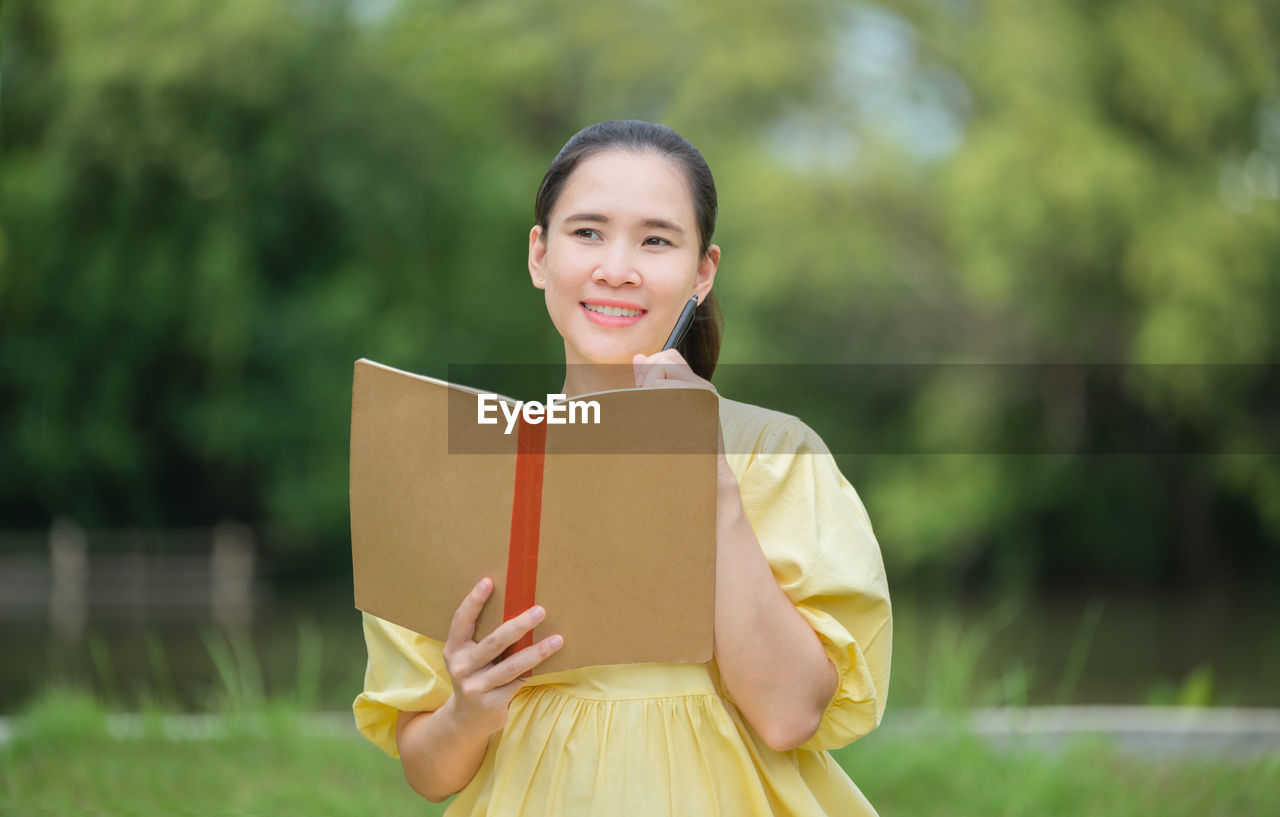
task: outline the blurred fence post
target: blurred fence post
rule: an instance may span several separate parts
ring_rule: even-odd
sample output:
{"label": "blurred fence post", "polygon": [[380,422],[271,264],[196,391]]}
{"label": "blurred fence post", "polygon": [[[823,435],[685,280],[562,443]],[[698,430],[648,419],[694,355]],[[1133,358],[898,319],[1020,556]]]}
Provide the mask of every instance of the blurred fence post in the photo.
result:
{"label": "blurred fence post", "polygon": [[83,636],[86,618],[87,600],[86,596],[88,573],[86,538],[83,530],[72,521],[63,517],[57,517],[53,522],[49,535],[52,582],[50,598],[50,618],[56,637],[64,643],[79,641]]}
{"label": "blurred fence post", "polygon": [[246,634],[252,622],[251,587],[254,569],[254,536],[249,526],[224,520],[214,528],[211,561],[211,595],[214,621],[228,633]]}

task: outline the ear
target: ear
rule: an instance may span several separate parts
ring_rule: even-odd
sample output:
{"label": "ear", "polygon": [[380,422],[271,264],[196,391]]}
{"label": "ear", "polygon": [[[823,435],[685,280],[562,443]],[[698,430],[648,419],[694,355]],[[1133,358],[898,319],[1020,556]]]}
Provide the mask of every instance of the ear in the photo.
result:
{"label": "ear", "polygon": [[530,230],[528,264],[531,277],[534,286],[539,289],[545,289],[546,281],[544,266],[544,260],[547,249],[541,226],[536,225]]}
{"label": "ear", "polygon": [[712,243],[704,255],[698,267],[693,291],[698,297],[699,303],[703,302],[712,288],[721,257],[721,252],[719,246]]}

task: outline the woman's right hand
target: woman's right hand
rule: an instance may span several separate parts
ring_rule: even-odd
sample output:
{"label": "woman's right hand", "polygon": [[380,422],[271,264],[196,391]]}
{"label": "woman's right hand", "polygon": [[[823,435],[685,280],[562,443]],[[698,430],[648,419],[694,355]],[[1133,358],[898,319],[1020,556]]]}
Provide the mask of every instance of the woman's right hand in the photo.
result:
{"label": "woman's right hand", "polygon": [[453,694],[436,711],[402,712],[397,716],[396,735],[398,752],[409,784],[422,795],[438,803],[465,787],[482,764],[490,736],[506,725],[510,701],[523,685],[521,676],[541,663],[562,646],[562,637],[554,634],[505,658],[501,655],[546,617],[542,608],[535,606],[502,624],[481,640],[474,640],[477,618],[493,590],[493,582],[486,577],[469,593],[455,612],[442,655],[452,682]]}
{"label": "woman's right hand", "polygon": [[444,706],[451,708],[458,725],[468,732],[481,733],[487,736],[506,726],[510,701],[524,684],[521,676],[540,664],[562,646],[563,640],[559,634],[549,636],[504,658],[503,652],[516,643],[545,618],[545,610],[536,605],[500,625],[479,641],[475,641],[475,629],[480,612],[493,590],[493,582],[485,577],[473,588],[455,612],[443,652],[444,661],[452,682],[453,694]]}

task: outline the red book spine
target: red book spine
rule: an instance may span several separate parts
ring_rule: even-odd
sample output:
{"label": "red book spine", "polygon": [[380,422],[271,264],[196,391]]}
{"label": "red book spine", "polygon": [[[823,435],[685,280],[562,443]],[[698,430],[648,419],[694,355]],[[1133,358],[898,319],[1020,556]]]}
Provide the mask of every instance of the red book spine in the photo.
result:
{"label": "red book spine", "polygon": [[[522,417],[519,422],[510,536],[503,620],[508,620],[532,606],[535,601],[545,451],[546,425],[526,423]],[[504,653],[504,657],[532,644],[534,632],[530,631]]]}

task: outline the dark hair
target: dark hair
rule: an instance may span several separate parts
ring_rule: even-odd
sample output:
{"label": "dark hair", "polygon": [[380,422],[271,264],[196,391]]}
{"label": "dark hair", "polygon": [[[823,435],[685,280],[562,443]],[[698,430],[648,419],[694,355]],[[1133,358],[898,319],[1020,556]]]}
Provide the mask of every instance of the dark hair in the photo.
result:
{"label": "dark hair", "polygon": [[[540,185],[535,202],[535,223],[547,231],[550,214],[571,174],[582,161],[607,150],[622,149],[638,152],[653,151],[673,160],[682,170],[690,191],[699,232],[700,256],[704,256],[710,246],[717,216],[717,196],[713,177],[701,153],[681,135],[665,125],[635,120],[609,120],[586,127],[571,138],[553,160]],[[695,373],[709,381],[717,363],[723,329],[723,320],[713,290],[697,307],[694,320],[678,349]]]}

